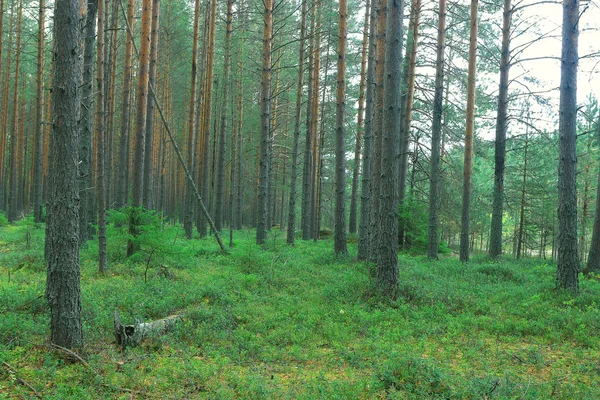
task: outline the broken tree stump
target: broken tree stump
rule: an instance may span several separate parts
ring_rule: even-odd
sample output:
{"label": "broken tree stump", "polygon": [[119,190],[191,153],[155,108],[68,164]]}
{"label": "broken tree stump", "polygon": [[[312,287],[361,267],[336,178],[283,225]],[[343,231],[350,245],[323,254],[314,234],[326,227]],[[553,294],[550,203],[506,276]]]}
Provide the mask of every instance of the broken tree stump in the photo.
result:
{"label": "broken tree stump", "polygon": [[175,314],[159,320],[142,323],[136,318],[133,325],[124,325],[121,323],[118,311],[115,311],[114,318],[114,332],[117,343],[121,346],[123,350],[127,347],[136,347],[144,338],[154,334],[159,335],[164,333],[175,324],[182,319],[181,315]]}

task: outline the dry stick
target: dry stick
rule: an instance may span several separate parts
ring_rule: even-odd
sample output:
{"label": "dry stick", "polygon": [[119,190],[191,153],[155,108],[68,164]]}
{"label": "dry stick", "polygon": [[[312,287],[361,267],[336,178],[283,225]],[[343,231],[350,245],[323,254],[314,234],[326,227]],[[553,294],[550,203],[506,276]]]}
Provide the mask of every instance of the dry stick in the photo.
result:
{"label": "dry stick", "polygon": [[52,342],[49,346],[52,348],[59,350],[73,357],[79,361],[86,367],[91,369],[90,365],[80,356],[74,352],[66,348],[60,346],[53,343]]}
{"label": "dry stick", "polygon": [[[178,157],[179,162],[184,170],[186,177],[194,191],[196,197],[204,216],[208,222],[211,229],[223,253],[228,254],[228,252],[214,224],[214,222],[207,210],[199,192],[182,156],[181,152],[175,141],[172,131],[165,117],[160,103],[156,95],[154,86],[149,83],[150,92],[155,102],[155,105],[159,113],[164,126],[169,136],[170,141]],[[129,36],[134,40],[134,36],[128,21],[125,18],[125,22]],[[139,58],[139,52],[135,41],[133,41],[133,45],[135,53]],[[125,12],[122,0],[119,0],[120,2],[122,12],[125,17]]]}
{"label": "dry stick", "polygon": [[38,399],[43,399],[42,395],[30,384],[23,379],[19,377],[13,367],[6,362],[3,361],[2,363],[7,369],[10,373],[14,375],[17,380],[22,384],[30,389]]}

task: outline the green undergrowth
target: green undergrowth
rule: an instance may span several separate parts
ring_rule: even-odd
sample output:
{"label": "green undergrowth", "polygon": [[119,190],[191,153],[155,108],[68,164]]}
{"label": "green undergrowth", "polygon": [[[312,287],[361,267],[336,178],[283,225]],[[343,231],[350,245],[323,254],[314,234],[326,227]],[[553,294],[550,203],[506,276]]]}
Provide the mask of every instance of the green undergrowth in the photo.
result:
{"label": "green undergrowth", "polygon": [[[48,309],[44,299],[43,227],[26,220],[14,226],[0,226],[0,360],[11,366],[0,365],[0,398],[29,398],[34,393],[18,380],[29,382],[46,399],[164,398],[169,399],[196,398],[230,399],[321,398],[461,399],[482,398],[515,399],[600,399],[600,283],[596,278],[581,280],[581,294],[574,298],[553,289],[555,267],[540,259],[492,261],[481,258],[464,265],[449,256],[433,263],[420,256],[401,255],[399,297],[393,302],[380,297],[372,284],[373,267],[354,261],[356,243],[350,243],[350,258],[337,260],[333,255],[331,239],[317,243],[300,241],[292,248],[285,245],[285,234],[275,230],[264,249],[254,245],[254,231],[236,231],[230,255],[222,255],[212,238],[185,240],[182,229],[153,220],[153,227],[141,242],[141,252],[131,260],[125,257],[127,235],[125,227],[109,227],[109,272],[101,276],[97,271],[95,240],[81,250],[83,319],[86,346],[78,352],[89,362],[89,368],[48,347]],[[157,319],[182,312],[184,320],[166,334],[147,339],[138,347],[121,352],[113,337],[113,314],[116,309],[125,323]]]}

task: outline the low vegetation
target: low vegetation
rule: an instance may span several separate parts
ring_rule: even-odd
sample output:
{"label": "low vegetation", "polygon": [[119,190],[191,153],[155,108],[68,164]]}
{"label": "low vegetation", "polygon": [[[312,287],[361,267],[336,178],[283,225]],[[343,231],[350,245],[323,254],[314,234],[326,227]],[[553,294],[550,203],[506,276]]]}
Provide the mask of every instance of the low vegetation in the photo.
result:
{"label": "low vegetation", "polygon": [[[294,249],[285,245],[285,234],[273,233],[263,250],[254,244],[254,231],[236,231],[230,256],[221,255],[213,239],[186,241],[180,227],[163,226],[157,217],[141,240],[142,251],[137,258],[126,260],[126,228],[109,227],[109,273],[98,275],[95,240],[82,250],[82,292],[85,347],[79,354],[87,364],[47,345],[48,317],[44,295],[43,228],[28,219],[0,229],[0,399],[26,398],[38,392],[44,399],[171,398],[306,398],[441,398],[600,399],[600,276],[581,281],[581,294],[575,298],[554,290],[555,267],[540,259],[490,261],[478,257],[462,265],[452,253],[435,263],[417,255],[400,256],[400,297],[395,301],[383,300],[373,288],[373,267],[352,261],[357,249],[350,239],[350,258],[335,260],[330,240],[311,242],[298,241]],[[126,323],[159,319],[175,313],[184,314],[183,321],[166,334],[145,339],[139,347],[123,350],[115,344],[112,319],[116,309]]]}

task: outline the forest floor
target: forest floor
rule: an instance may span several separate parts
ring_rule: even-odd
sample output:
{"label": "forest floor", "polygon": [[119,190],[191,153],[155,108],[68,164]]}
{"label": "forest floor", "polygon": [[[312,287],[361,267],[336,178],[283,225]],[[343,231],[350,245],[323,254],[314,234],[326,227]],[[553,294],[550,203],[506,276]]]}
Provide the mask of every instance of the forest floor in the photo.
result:
{"label": "forest floor", "polygon": [[[0,399],[34,398],[34,389],[45,399],[159,398],[164,399],[204,398],[225,399],[441,398],[600,399],[600,282],[597,277],[581,281],[581,294],[575,298],[554,290],[554,266],[540,259],[488,261],[482,256],[465,265],[450,257],[431,263],[421,256],[400,256],[400,299],[387,302],[378,296],[372,284],[372,267],[348,259],[339,261],[333,256],[331,239],[316,243],[299,241],[293,249],[285,245],[285,234],[274,234],[263,250],[255,245],[253,231],[236,231],[231,255],[221,255],[212,238],[185,241],[180,227],[149,228],[140,256],[126,260],[126,228],[109,227],[109,273],[100,276],[95,258],[97,242],[92,241],[81,251],[84,349],[79,352],[88,365],[70,360],[63,352],[49,349],[48,311],[44,297],[43,228],[27,220],[12,226],[0,226]],[[113,313],[118,310],[124,323],[157,319],[184,311],[183,321],[166,334],[144,340],[139,347],[121,351],[113,336]],[[355,255],[356,245],[351,243],[350,252]]]}

